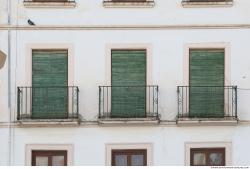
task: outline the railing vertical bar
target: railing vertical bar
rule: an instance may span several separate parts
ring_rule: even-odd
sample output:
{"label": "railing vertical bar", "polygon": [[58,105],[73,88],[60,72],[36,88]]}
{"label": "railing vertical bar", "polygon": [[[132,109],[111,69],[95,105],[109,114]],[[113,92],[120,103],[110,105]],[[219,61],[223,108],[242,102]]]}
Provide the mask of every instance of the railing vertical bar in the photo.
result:
{"label": "railing vertical bar", "polygon": [[[207,90],[208,92],[209,90],[212,95],[213,100],[215,97],[214,93],[216,93],[217,89],[217,87],[204,87],[206,88],[206,92],[207,94]],[[212,109],[212,113],[216,112],[215,111],[216,106],[217,105],[213,104]],[[210,117],[210,112],[207,112],[207,117]]]}
{"label": "railing vertical bar", "polygon": [[232,114],[231,112],[233,118],[234,116],[234,112],[235,114],[234,109],[234,101],[235,97],[234,99],[235,90],[235,86],[233,86],[231,87],[232,93],[232,101],[231,105],[232,103],[231,108]]}
{"label": "railing vertical bar", "polygon": [[[184,89],[183,87],[182,92],[182,107],[183,107],[182,111],[182,115],[181,115],[183,118],[184,114],[187,114],[187,116],[190,116],[186,113],[188,113],[187,106],[187,96],[188,98],[187,93],[188,88],[186,86]],[[185,93],[186,98],[185,105],[184,104],[184,95],[183,94]],[[183,93],[183,91],[185,89],[185,90]]]}
{"label": "railing vertical bar", "polygon": [[179,103],[180,105],[179,100],[179,86],[177,86],[177,116],[178,118],[180,114],[179,111],[180,113],[180,109],[179,106],[180,106]]}
{"label": "railing vertical bar", "polygon": [[99,108],[99,118],[101,118],[101,105],[100,107],[101,101],[100,102],[101,98],[101,87],[99,85],[99,106],[98,104]]}
{"label": "railing vertical bar", "polygon": [[[75,113],[74,110],[74,98],[75,100],[74,95],[74,90],[75,90],[73,86],[72,87],[68,86],[70,87],[67,87],[68,95],[66,96],[68,97],[67,100],[68,107],[67,105],[68,110],[67,115],[69,119],[70,115],[73,117],[71,118],[73,118],[75,114],[73,113]],[[70,101],[69,95],[71,92],[71,106],[69,101]],[[70,105],[71,107],[71,113],[70,110]]]}
{"label": "railing vertical bar", "polygon": [[[151,110],[151,104],[150,106],[151,101],[150,90],[150,86],[149,89],[149,114]],[[147,116],[147,113],[146,114]]]}
{"label": "railing vertical bar", "polygon": [[104,87],[102,87],[103,97],[103,101],[102,99],[103,105],[103,115],[105,115],[105,104],[104,101],[105,103],[104,97],[105,99],[104,91]]}
{"label": "railing vertical bar", "polygon": [[234,112],[233,108],[234,109],[233,101],[234,103],[233,99],[234,93],[234,88],[232,87],[228,87],[228,90],[231,90],[231,103],[227,106],[230,106],[229,116],[232,116],[233,117]]}
{"label": "railing vertical bar", "polygon": [[30,87],[31,92],[30,93],[30,106],[31,106],[29,111],[31,111],[29,113],[31,114],[29,114],[32,119],[33,107],[33,89],[34,88]]}
{"label": "railing vertical bar", "polygon": [[108,98],[109,100],[108,96],[109,94],[108,89],[108,85],[106,88],[107,97],[106,95],[107,103],[107,112],[109,112],[109,106],[108,103],[109,105]]}
{"label": "railing vertical bar", "polygon": [[17,93],[18,91],[17,100],[17,120],[20,120],[20,91],[18,90],[20,90],[18,86],[17,88]]}
{"label": "railing vertical bar", "polygon": [[[49,111],[49,108],[47,100],[48,102],[48,92],[49,88],[45,88],[46,100],[45,98],[46,102],[46,106],[47,104],[46,111]],[[52,114],[52,116],[53,116],[53,115]]]}
{"label": "railing vertical bar", "polygon": [[28,106],[27,102],[28,100],[27,91],[27,87],[25,87],[25,105],[26,113],[27,115]]}
{"label": "railing vertical bar", "polygon": [[159,90],[158,86],[156,86],[157,90],[156,95],[157,93],[157,100],[156,104],[157,102],[157,107],[155,108],[157,108],[156,112],[157,114],[157,118],[159,118],[158,105],[159,107],[159,97],[158,96]]}
{"label": "railing vertical bar", "polygon": [[77,116],[79,119],[79,89],[80,88],[76,87],[77,91]]}
{"label": "railing vertical bar", "polygon": [[155,86],[152,87],[153,93],[153,112],[152,112],[154,115],[155,111],[155,100],[156,102],[155,97]]}
{"label": "railing vertical bar", "polygon": [[237,104],[238,100],[237,95],[238,95],[237,91],[237,87],[236,85],[234,89],[235,91],[235,117],[238,118],[237,108],[238,108]]}
{"label": "railing vertical bar", "polygon": [[227,89],[228,99],[228,111],[227,116],[230,116],[231,112],[230,114],[230,88]]}

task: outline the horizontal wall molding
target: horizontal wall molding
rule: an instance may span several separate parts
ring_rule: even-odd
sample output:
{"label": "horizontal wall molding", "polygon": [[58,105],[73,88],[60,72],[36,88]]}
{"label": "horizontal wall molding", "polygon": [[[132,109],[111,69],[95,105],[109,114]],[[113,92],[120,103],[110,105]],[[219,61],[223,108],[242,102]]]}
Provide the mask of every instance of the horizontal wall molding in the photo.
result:
{"label": "horizontal wall molding", "polygon": [[[87,128],[96,127],[105,128],[104,126],[100,126],[98,123],[98,121],[81,121],[79,125],[75,126],[60,125],[46,126],[28,126],[24,127],[22,126],[17,122],[10,123],[6,122],[0,122],[0,128],[9,128],[10,126],[13,128],[50,128],[76,128],[74,127],[80,128],[78,127]],[[179,127],[176,122],[177,121],[171,120],[173,121],[163,120],[157,125],[152,125],[151,127]],[[250,126],[250,120],[239,120],[237,125],[230,125],[227,127],[244,126]],[[134,126],[142,127],[142,128],[146,126],[141,126],[140,124],[138,125],[124,125],[121,127],[136,127]],[[107,127],[117,127],[117,125],[111,125]],[[210,126],[204,126],[207,127],[212,127]],[[186,127],[188,127],[187,125]]]}
{"label": "horizontal wall molding", "polygon": [[188,25],[76,25],[72,26],[66,25],[52,25],[54,26],[49,25],[45,25],[39,26],[40,25],[34,26],[23,26],[11,25],[13,26],[5,25],[0,25],[0,30],[160,30],[171,29],[175,30],[182,29],[250,29],[250,24],[206,24],[202,25],[197,24],[190,25],[192,24]]}

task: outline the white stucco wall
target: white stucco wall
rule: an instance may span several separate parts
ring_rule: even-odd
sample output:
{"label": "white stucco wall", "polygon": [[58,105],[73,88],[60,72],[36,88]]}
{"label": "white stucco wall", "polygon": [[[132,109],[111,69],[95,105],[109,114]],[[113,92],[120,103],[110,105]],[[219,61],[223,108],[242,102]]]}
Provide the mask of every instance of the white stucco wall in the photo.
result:
{"label": "white stucco wall", "polygon": [[183,8],[181,4],[181,0],[155,0],[155,6],[152,8],[104,8],[102,4],[103,0],[76,0],[77,5],[75,8],[67,9],[63,8],[61,9],[53,8],[48,9],[27,8],[23,6],[22,0],[12,0],[13,6],[13,18],[15,23],[16,18],[19,18],[18,23],[22,25],[27,25],[27,20],[30,19],[34,21],[38,25],[107,25],[118,24],[122,25],[131,24],[146,24],[150,25],[179,24],[236,24],[249,23],[250,21],[249,16],[248,18],[249,12],[248,7],[250,4],[249,0],[234,0],[234,4],[233,7],[225,8]]}
{"label": "white stucco wall", "polygon": [[[231,154],[232,158],[231,165],[249,165],[250,155],[248,151],[248,144],[250,140],[250,133],[249,126],[227,127],[163,127],[160,126],[156,127],[117,127],[113,128],[105,127],[54,128],[16,128],[14,131],[15,135],[13,161],[13,165],[25,165],[25,152],[26,145],[34,144],[51,145],[73,145],[73,165],[106,165],[106,144],[152,144],[152,165],[185,165],[185,143],[197,143],[195,142],[204,143],[231,143]],[[1,159],[1,165],[5,165],[5,161]],[[7,129],[2,129],[3,131],[7,133]]]}

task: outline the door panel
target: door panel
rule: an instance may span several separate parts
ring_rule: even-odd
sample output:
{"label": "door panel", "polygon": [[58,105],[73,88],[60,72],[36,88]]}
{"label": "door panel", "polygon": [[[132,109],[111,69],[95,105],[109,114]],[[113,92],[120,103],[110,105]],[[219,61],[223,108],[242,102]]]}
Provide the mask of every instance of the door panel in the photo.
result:
{"label": "door panel", "polygon": [[189,113],[190,117],[223,117],[224,115],[224,50],[190,50],[190,70],[189,80],[190,84],[189,97]]}
{"label": "door panel", "polygon": [[146,50],[135,50],[131,51],[119,50],[113,50],[112,53],[112,90],[111,113],[112,111],[111,117],[144,117],[146,110],[146,103],[145,105],[146,99]]}
{"label": "door panel", "polygon": [[42,119],[53,118],[67,118],[68,100],[68,90],[67,86],[68,72],[68,62],[67,51],[40,51],[34,50],[32,58],[32,112],[32,118],[38,118]]}

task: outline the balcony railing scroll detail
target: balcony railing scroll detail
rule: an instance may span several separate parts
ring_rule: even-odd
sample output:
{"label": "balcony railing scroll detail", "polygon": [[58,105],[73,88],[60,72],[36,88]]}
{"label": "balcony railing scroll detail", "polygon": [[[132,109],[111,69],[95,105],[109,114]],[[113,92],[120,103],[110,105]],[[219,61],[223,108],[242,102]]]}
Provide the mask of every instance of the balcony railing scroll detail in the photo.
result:
{"label": "balcony railing scroll detail", "polygon": [[116,118],[154,118],[159,119],[158,110],[158,86],[153,85],[151,86],[99,86],[99,119],[111,118],[115,119]]}
{"label": "balcony railing scroll detail", "polygon": [[237,86],[177,86],[178,98],[178,118],[233,118],[237,119]]}
{"label": "balcony railing scroll detail", "polygon": [[54,86],[50,87],[17,87],[17,120],[38,119],[75,119],[79,118],[79,90],[77,86]]}

